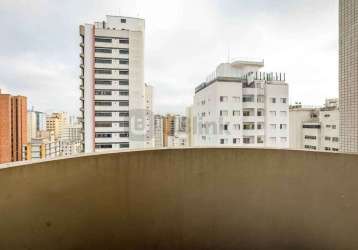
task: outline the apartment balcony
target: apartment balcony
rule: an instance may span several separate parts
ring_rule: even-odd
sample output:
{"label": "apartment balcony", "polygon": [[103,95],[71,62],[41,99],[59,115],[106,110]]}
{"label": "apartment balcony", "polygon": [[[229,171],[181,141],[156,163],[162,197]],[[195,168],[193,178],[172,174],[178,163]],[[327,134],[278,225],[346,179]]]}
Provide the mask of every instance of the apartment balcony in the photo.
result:
{"label": "apartment balcony", "polygon": [[0,165],[0,204],[1,220],[0,249],[129,249],[133,250],[152,249],[286,249],[358,249],[357,227],[358,189],[358,155],[297,151],[257,149],[209,148],[196,148],[99,153],[47,161],[30,162]]}

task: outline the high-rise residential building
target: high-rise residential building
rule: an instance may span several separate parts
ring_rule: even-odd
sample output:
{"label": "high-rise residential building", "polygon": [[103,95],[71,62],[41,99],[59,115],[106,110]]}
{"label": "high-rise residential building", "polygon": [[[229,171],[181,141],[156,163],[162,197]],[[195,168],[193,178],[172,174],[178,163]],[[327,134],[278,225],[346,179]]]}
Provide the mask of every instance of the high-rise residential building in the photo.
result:
{"label": "high-rise residential building", "polygon": [[41,133],[42,137],[38,136],[37,138],[33,138],[32,137],[31,142],[22,145],[23,150],[22,151],[22,159],[25,160],[36,160],[51,159],[62,156],[62,148],[61,141],[60,141],[56,139],[53,131],[47,133]]}
{"label": "high-rise residential building", "polygon": [[261,72],[260,69],[265,66],[263,61],[235,61],[231,63],[224,63],[219,65],[214,73],[209,76],[207,80],[196,88],[195,93],[193,109],[193,113],[196,129],[193,140],[194,146],[217,146],[215,145],[230,146],[270,147],[277,148],[288,148],[289,143],[288,94],[289,88],[285,78],[285,74],[279,73],[269,73]]}
{"label": "high-rise residential building", "polygon": [[301,105],[294,105],[290,107],[290,149],[300,149],[318,151],[324,151],[337,152],[341,149],[339,143],[340,139],[339,136],[340,132],[339,121],[339,106],[338,99],[327,99],[323,108],[319,107],[305,107]]}
{"label": "high-rise residential building", "polygon": [[2,94],[0,89],[0,164],[15,161],[22,161],[22,145],[27,142],[27,98],[23,96],[12,96],[8,94]]}
{"label": "high-rise residential building", "polygon": [[358,66],[358,21],[357,17],[358,9],[358,2],[355,0],[339,0],[339,68],[340,116],[340,129],[341,151],[350,153],[353,152],[358,153]]}
{"label": "high-rise residential building", "polygon": [[93,24],[85,24],[80,26],[81,45],[81,99],[82,105],[81,110],[83,126],[85,152],[91,152],[109,149],[138,148],[146,147],[145,129],[139,125],[145,120],[146,100],[146,90],[144,80],[144,43],[145,21],[137,18],[114,16],[107,16],[107,20]]}
{"label": "high-rise residential building", "polygon": [[164,121],[162,116],[160,115],[155,115],[154,118],[154,130],[155,148],[163,148],[164,146],[163,129],[163,123]]}

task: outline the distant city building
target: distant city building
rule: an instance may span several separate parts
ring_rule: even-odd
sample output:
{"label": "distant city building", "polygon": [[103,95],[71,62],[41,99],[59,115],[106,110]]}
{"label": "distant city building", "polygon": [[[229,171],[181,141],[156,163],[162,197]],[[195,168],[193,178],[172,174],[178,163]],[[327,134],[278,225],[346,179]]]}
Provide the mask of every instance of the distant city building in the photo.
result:
{"label": "distant city building", "polygon": [[160,115],[155,115],[154,118],[154,134],[155,144],[155,148],[163,148],[164,146],[163,128],[163,123],[164,121],[162,116]]}
{"label": "distant city building", "polygon": [[22,160],[22,145],[27,142],[27,98],[23,96],[12,96],[8,94],[2,94],[0,89],[0,164],[3,163],[18,161]]}
{"label": "distant city building", "polygon": [[357,54],[358,50],[358,36],[357,21],[358,5],[356,0],[339,0],[339,7],[339,65],[340,72],[339,76],[340,108],[340,142],[342,152],[354,153],[358,153],[358,66],[358,58]]}
{"label": "distant city building", "polygon": [[290,107],[290,149],[296,149],[338,152],[340,148],[339,139],[340,141],[339,134],[340,129],[339,124],[339,106],[338,99],[327,99],[323,108],[304,107],[301,105],[294,105]]}
{"label": "distant city building", "polygon": [[186,129],[187,123],[187,119],[185,116],[179,115],[171,115],[169,114],[163,118],[163,146],[166,147],[184,147],[188,145],[188,137]]}
{"label": "distant city building", "polygon": [[47,159],[51,159],[62,156],[61,142],[60,141],[55,139],[54,132],[51,132],[50,136],[46,136],[41,138],[33,138],[30,143],[24,144],[23,147],[23,156],[22,160],[34,160]]}
{"label": "distant city building", "polygon": [[46,114],[42,112],[34,111],[34,109],[30,110],[32,111],[28,111],[27,116],[27,123],[28,121],[27,128],[28,142],[31,142],[31,139],[37,137],[37,133],[40,131],[45,131],[47,130],[46,125]]}
{"label": "distant city building", "polygon": [[64,126],[68,123],[68,114],[62,112],[60,113],[54,113],[47,117],[46,123],[47,131],[54,132],[55,139],[61,139],[63,131]]}
{"label": "distant city building", "polygon": [[193,119],[195,119],[193,141],[194,146],[238,146],[261,147],[288,148],[289,144],[289,120],[288,116],[289,106],[288,94],[289,88],[285,78],[285,74],[279,73],[269,73],[261,72],[260,69],[265,66],[263,61],[237,61],[230,63],[224,63],[219,65],[214,73],[209,76],[207,80],[196,88],[195,92],[193,110]]}
{"label": "distant city building", "polygon": [[187,145],[188,147],[192,147],[193,146],[193,142],[194,126],[193,108],[192,106],[186,108],[186,112],[187,122],[186,126],[187,140]]}
{"label": "distant city building", "polygon": [[144,81],[144,43],[145,21],[137,18],[114,16],[107,16],[107,20],[93,24],[80,25],[81,47],[81,100],[82,104],[81,111],[81,116],[83,127],[84,148],[86,152],[131,148],[143,148],[148,146],[145,126],[139,126],[145,118],[147,96],[146,87]]}

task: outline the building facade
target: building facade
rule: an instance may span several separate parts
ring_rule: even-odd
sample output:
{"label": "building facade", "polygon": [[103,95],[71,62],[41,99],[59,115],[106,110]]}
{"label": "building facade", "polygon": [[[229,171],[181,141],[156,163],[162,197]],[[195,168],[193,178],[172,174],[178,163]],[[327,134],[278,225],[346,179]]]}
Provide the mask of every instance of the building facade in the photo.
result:
{"label": "building facade", "polygon": [[339,87],[340,97],[339,95],[340,103],[340,126],[341,152],[356,153],[358,152],[358,66],[357,68],[358,60],[358,20],[357,16],[358,10],[358,2],[355,0],[340,0],[339,3]]}
{"label": "building facade", "polygon": [[93,24],[80,25],[81,47],[81,103],[81,117],[83,124],[84,152],[101,151],[111,149],[138,148],[146,147],[146,135],[143,127],[138,124],[145,120],[146,103],[146,90],[144,80],[144,42],[145,20],[136,18],[113,16],[107,16],[107,20]]}
{"label": "building facade", "polygon": [[28,123],[27,128],[28,142],[31,142],[31,139],[37,137],[39,131],[46,131],[47,129],[47,119],[46,114],[42,112],[34,111],[34,109],[30,110],[32,111],[28,111],[27,116],[27,121]]}
{"label": "building facade", "polygon": [[230,63],[224,63],[219,65],[214,73],[209,76],[207,80],[196,88],[195,92],[193,109],[192,110],[195,130],[193,134],[193,146],[238,146],[261,147],[288,148],[289,144],[288,94],[289,88],[285,78],[285,74],[260,72],[260,69],[265,66],[263,61],[237,61]]}
{"label": "building facade", "polygon": [[155,115],[154,118],[154,134],[155,144],[155,148],[163,148],[164,146],[163,128],[163,123],[164,121],[162,116],[160,115]]}
{"label": "building facade", "polygon": [[0,164],[9,162],[20,161],[22,160],[22,145],[27,142],[27,98],[23,96],[13,96],[6,94],[2,94],[0,89]]}
{"label": "building facade", "polygon": [[317,107],[304,107],[301,105],[297,105],[290,107],[290,149],[299,149],[317,151],[321,151],[336,152],[340,151],[340,133],[339,106],[338,99],[327,99],[323,108]]}

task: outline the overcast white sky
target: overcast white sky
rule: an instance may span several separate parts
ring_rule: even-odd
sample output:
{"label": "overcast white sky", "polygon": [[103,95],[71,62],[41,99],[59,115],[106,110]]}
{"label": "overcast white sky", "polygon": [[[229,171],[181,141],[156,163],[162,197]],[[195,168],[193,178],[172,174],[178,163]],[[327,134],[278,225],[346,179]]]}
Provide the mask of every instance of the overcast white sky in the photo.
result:
{"label": "overcast white sky", "polygon": [[338,97],[338,0],[150,0],[0,0],[0,20],[2,31],[0,42],[0,88],[10,93],[28,96],[30,104],[40,111],[65,111],[76,115],[79,109],[79,41],[78,26],[83,23],[91,23],[104,20],[106,14],[132,16],[146,18],[146,53],[145,76],[146,81],[155,87],[155,112],[184,112],[185,107],[192,103],[194,88],[204,80],[216,67],[219,63],[227,61],[229,48],[231,57],[265,58],[265,71],[273,71],[286,72],[290,86],[290,102],[300,101],[308,105],[323,104],[325,97]]}

